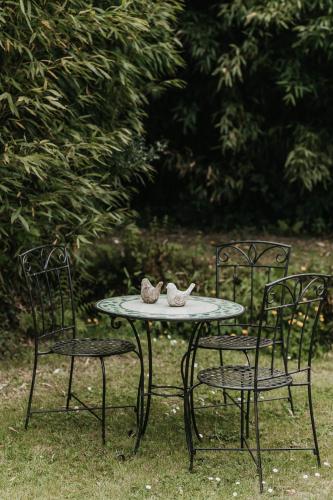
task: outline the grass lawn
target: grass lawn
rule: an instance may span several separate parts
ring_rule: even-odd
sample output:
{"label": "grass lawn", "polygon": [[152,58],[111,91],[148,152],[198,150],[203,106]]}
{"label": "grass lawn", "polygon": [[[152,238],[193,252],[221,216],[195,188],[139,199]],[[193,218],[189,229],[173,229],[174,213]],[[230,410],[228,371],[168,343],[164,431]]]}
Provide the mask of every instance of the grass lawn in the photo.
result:
{"label": "grass lawn", "polygon": [[[132,455],[134,440],[129,431],[135,427],[134,412],[121,410],[108,414],[107,445],[102,447],[99,422],[86,412],[57,415],[34,416],[27,431],[22,427],[31,373],[32,346],[27,345],[17,358],[0,362],[0,394],[1,398],[0,437],[0,499],[23,499],[90,498],[95,499],[160,498],[167,499],[260,498],[254,464],[247,453],[208,453],[197,455],[193,474],[188,472],[188,460],[183,429],[182,400],[154,398],[149,426],[137,455]],[[318,499],[332,499],[333,493],[333,353],[327,353],[313,363],[314,406],[322,461],[322,468],[317,470],[315,457],[309,452],[262,453],[265,485],[264,497]],[[310,422],[305,403],[305,389],[294,390],[297,411],[295,417],[291,417],[287,404],[283,402],[264,402],[260,405],[262,442],[273,446],[306,443],[311,443]],[[67,359],[59,356],[45,357],[38,371],[35,407],[64,405],[69,365]],[[129,403],[134,402],[138,372],[136,358],[127,356],[107,361],[108,397],[111,404]],[[187,345],[184,340],[171,331],[157,337],[153,344],[156,379],[158,383],[179,383],[179,361]],[[207,436],[211,433],[218,434],[220,441],[226,444],[239,446],[239,412],[235,407],[217,411],[202,411],[198,420],[207,443],[212,444]],[[332,249],[329,242],[323,240],[323,246],[310,241],[295,241],[294,261],[309,269],[330,272],[332,268]],[[101,380],[99,362],[92,360],[79,360],[75,369],[74,390],[86,401],[100,402]],[[111,333],[104,323],[87,328],[88,336],[107,335],[131,337],[127,327]],[[201,352],[198,358],[198,369],[217,363],[216,353]],[[217,401],[221,393],[207,389],[198,394],[205,403]]]}

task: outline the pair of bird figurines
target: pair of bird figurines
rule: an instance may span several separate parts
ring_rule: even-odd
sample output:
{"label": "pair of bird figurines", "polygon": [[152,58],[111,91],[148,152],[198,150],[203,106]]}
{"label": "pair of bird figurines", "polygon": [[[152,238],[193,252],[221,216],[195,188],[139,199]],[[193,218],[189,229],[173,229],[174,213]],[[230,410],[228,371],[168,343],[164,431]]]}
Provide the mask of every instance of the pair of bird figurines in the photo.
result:
{"label": "pair of bird figurines", "polygon": [[[187,299],[196,285],[193,282],[186,291],[179,291],[174,283],[168,283],[166,288],[167,292],[167,300],[169,305],[177,307],[184,306]],[[144,278],[141,283],[141,297],[144,303],[153,304],[159,299],[160,293],[164,282],[159,282],[155,288],[148,279]]]}

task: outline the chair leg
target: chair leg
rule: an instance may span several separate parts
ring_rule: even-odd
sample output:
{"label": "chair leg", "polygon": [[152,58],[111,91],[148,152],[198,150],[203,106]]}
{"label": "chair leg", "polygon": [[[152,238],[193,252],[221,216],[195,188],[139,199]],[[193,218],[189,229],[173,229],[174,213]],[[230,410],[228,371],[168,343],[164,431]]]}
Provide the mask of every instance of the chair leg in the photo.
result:
{"label": "chair leg", "polygon": [[321,463],[319,449],[316,430],[314,415],[313,411],[312,396],[311,381],[308,386],[308,401],[310,414],[312,430],[314,443],[315,448],[314,449],[314,454],[316,455],[318,467],[320,467]]}
{"label": "chair leg", "polygon": [[251,397],[251,393],[252,392],[248,391],[247,395],[247,399],[246,416],[246,436],[247,440],[249,438],[250,428],[250,409]]}
{"label": "chair leg", "polygon": [[[251,391],[248,391],[247,394],[247,398],[246,417],[246,436],[247,440],[249,438],[250,428],[250,418],[251,404],[250,406],[251,400]],[[247,360],[248,365],[250,368],[251,364],[250,359],[248,354],[246,350],[244,350],[243,353],[245,356]]]}
{"label": "chair leg", "polygon": [[290,405],[290,409],[293,416],[294,416],[294,407],[292,393],[291,388],[292,387],[288,386],[288,400]]}
{"label": "chair leg", "polygon": [[[283,360],[285,372],[287,373],[288,371],[288,364],[284,347],[284,339],[282,338],[281,348],[281,352]],[[290,405],[290,409],[293,416],[294,416],[294,407],[292,394],[290,385],[289,387],[288,385],[288,401]]]}
{"label": "chair leg", "polygon": [[244,448],[244,422],[245,418],[244,411],[244,392],[242,389],[241,393],[240,412],[241,423],[240,430],[240,447],[243,448]]}
{"label": "chair leg", "polygon": [[105,423],[105,417],[106,411],[105,413],[106,399],[106,382],[105,369],[104,358],[100,357],[101,366],[102,370],[102,441],[104,446],[106,442]]}
{"label": "chair leg", "polygon": [[32,378],[31,383],[30,392],[28,401],[27,410],[25,421],[25,429],[27,430],[31,414],[31,410],[33,395],[36,377],[37,366],[38,360],[38,355],[39,354],[35,353],[33,368]]}
{"label": "chair leg", "polygon": [[[223,355],[222,350],[219,350],[220,366],[223,366]],[[224,404],[227,404],[227,398],[226,391],[223,387],[223,400]]]}
{"label": "chair leg", "polygon": [[261,456],[260,444],[259,425],[258,403],[258,392],[254,390],[254,403],[255,425],[256,442],[257,458],[257,472],[259,477],[259,481],[260,493],[264,492],[263,491],[262,473]]}
{"label": "chair leg", "polygon": [[75,357],[73,356],[71,357],[70,370],[69,381],[67,394],[66,407],[67,411],[69,408],[69,406],[71,398],[72,383],[73,375],[74,363]]}

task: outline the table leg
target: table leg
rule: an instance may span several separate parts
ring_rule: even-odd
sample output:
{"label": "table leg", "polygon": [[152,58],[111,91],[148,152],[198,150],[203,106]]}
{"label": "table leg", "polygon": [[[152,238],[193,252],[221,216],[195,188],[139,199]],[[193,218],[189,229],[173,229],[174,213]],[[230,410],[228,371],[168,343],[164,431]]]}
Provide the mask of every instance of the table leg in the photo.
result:
{"label": "table leg", "polygon": [[147,398],[145,408],[143,424],[142,429],[142,435],[144,435],[147,427],[149,418],[151,402],[152,382],[153,375],[152,358],[151,332],[149,321],[145,321],[147,337],[148,357],[148,389],[145,395]]}

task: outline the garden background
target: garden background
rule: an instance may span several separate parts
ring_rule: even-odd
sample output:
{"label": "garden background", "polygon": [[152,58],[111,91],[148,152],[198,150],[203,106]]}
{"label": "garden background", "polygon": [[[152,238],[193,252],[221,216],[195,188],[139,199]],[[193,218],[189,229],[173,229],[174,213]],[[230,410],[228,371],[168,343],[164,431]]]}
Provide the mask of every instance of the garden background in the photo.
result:
{"label": "garden background", "polygon": [[[79,330],[82,336],[99,327],[103,332],[107,323],[96,315],[92,304],[101,297],[137,291],[142,277],[176,281],[181,288],[191,281],[197,282],[197,292],[214,295],[214,253],[212,245],[235,238],[258,238],[284,241],[293,244],[292,271],[332,272],[333,150],[331,136],[333,116],[333,0],[240,0],[224,1],[77,0],[49,1],[9,0],[0,5],[0,355],[3,361],[5,380],[23,362],[28,374],[27,349],[31,343],[32,327],[17,257],[21,251],[40,244],[66,242],[70,248],[74,268]],[[317,351],[318,365],[327,367],[333,338],[333,312],[329,306],[322,317]],[[156,337],[166,339],[164,324],[156,326]],[[179,343],[188,337],[181,325],[176,333]]]}

